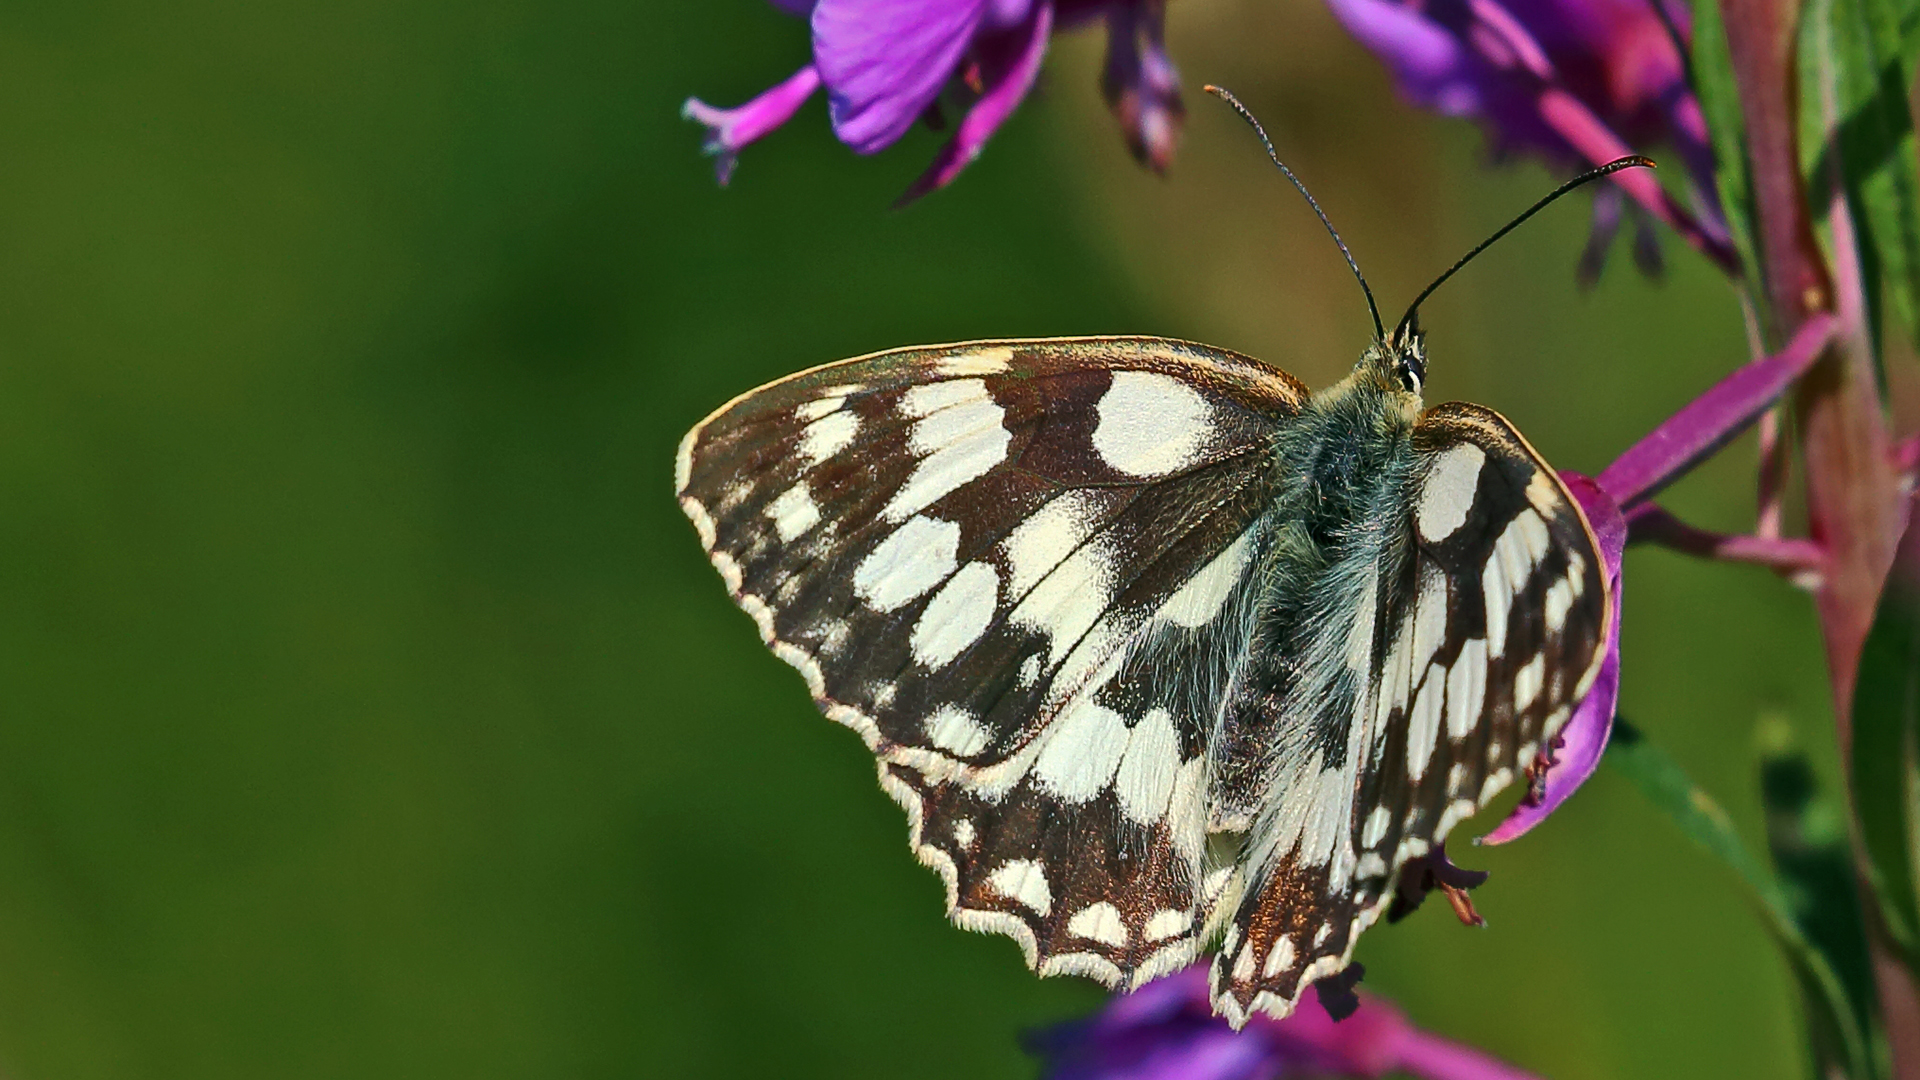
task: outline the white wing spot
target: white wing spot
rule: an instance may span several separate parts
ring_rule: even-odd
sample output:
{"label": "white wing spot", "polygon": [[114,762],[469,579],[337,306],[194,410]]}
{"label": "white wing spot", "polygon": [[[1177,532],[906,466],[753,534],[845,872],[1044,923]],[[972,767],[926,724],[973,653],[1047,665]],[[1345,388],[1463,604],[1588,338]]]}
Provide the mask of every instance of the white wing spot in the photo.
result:
{"label": "white wing spot", "polygon": [[1070,934],[1085,939],[1116,947],[1126,946],[1128,939],[1128,933],[1118,909],[1111,903],[1101,901],[1089,905],[1076,912],[1068,921],[1067,929]]}
{"label": "white wing spot", "polygon": [[1525,494],[1530,504],[1543,514],[1552,515],[1559,511],[1562,501],[1558,488],[1545,472],[1537,472],[1530,478]]}
{"label": "white wing spot", "polygon": [[1428,667],[1409,718],[1406,762],[1409,779],[1416,784],[1422,779],[1433,751],[1444,707],[1444,690],[1445,672],[1437,663]]}
{"label": "white wing spot", "polygon": [[1190,628],[1200,628],[1215,618],[1244,577],[1243,572],[1252,546],[1247,533],[1243,534],[1193,576],[1158,609],[1154,621]]}
{"label": "white wing spot", "polygon": [[1382,671],[1382,677],[1373,731],[1373,755],[1376,760],[1384,753],[1393,725],[1389,722],[1393,713],[1406,708],[1413,694],[1411,658],[1409,647],[1410,632],[1403,625],[1395,635]]}
{"label": "white wing spot", "polygon": [[1364,825],[1362,837],[1362,846],[1370,848],[1377,846],[1384,837],[1391,822],[1391,813],[1385,805],[1376,805]]}
{"label": "white wing spot", "polygon": [[859,419],[852,413],[836,411],[809,424],[804,430],[799,443],[799,452],[809,466],[822,462],[843,450],[854,441],[860,426]]}
{"label": "white wing spot", "polygon": [[972,756],[986,747],[992,739],[989,730],[969,711],[949,703],[941,706],[924,719],[923,728],[929,741],[936,747],[962,757]]}
{"label": "white wing spot", "polygon": [[1009,586],[1011,595],[1023,594],[1067,558],[1090,534],[1096,521],[1099,508],[1097,501],[1086,491],[1069,491],[1054,498],[1030,515],[1008,535],[1002,546],[1010,570]]}
{"label": "white wing spot", "polygon": [[1384,877],[1388,871],[1387,863],[1381,856],[1374,852],[1368,852],[1360,856],[1356,873],[1359,879],[1366,880]]}
{"label": "white wing spot", "polygon": [[1412,652],[1410,658],[1413,668],[1417,670],[1431,660],[1444,641],[1447,622],[1448,589],[1446,575],[1430,565],[1423,573],[1413,624]]}
{"label": "white wing spot", "polygon": [[1296,955],[1295,947],[1288,935],[1279,935],[1269,952],[1262,971],[1264,978],[1272,979],[1291,967]]}
{"label": "white wing spot", "polygon": [[1511,779],[1511,772],[1503,768],[1486,777],[1478,794],[1478,801],[1483,804],[1489,801],[1503,789]]}
{"label": "white wing spot", "polygon": [[1312,947],[1317,949],[1323,944],[1330,934],[1332,928],[1331,924],[1323,923],[1316,932],[1312,941]]}
{"label": "white wing spot", "polygon": [[1232,968],[1232,977],[1234,981],[1244,983],[1252,979],[1256,965],[1256,961],[1251,940],[1240,951]]}
{"label": "white wing spot", "polygon": [[961,530],[959,524],[918,515],[905,522],[864,558],[853,574],[854,591],[872,607],[883,612],[892,611],[926,593],[956,569],[956,557]]}
{"label": "white wing spot", "polygon": [[1524,712],[1532,706],[1543,686],[1543,679],[1545,667],[1545,657],[1542,653],[1536,655],[1516,673],[1514,681],[1514,710],[1516,714]]}
{"label": "white wing spot", "polygon": [[844,396],[833,396],[805,402],[795,408],[795,417],[802,422],[809,423],[839,410],[844,404],[845,400]]}
{"label": "white wing spot", "polygon": [[1155,942],[1186,933],[1192,925],[1193,919],[1190,912],[1173,909],[1163,909],[1154,913],[1146,922],[1142,933],[1143,939],[1150,943]]}
{"label": "white wing spot", "polygon": [[1209,407],[1197,392],[1171,377],[1151,372],[1117,371],[1112,374],[1112,385],[1097,404],[1099,419],[1091,441],[1103,460],[1117,471],[1136,476],[1161,476],[1190,464],[1204,447],[1212,426]]}
{"label": "white wing spot", "polygon": [[976,379],[959,379],[950,381],[923,383],[909,388],[902,396],[899,406],[900,411],[909,417],[920,418],[964,402],[988,399],[988,391],[983,381]]}
{"label": "white wing spot", "polygon": [[971,849],[976,838],[976,830],[970,818],[957,818],[951,828],[951,834],[956,844],[962,849]]}
{"label": "white wing spot", "polygon": [[1181,763],[1177,736],[1170,711],[1156,706],[1134,726],[1115,778],[1115,791],[1121,811],[1133,821],[1145,825],[1156,823],[1165,816]]}
{"label": "white wing spot", "polygon": [[1206,836],[1205,821],[1207,782],[1207,760],[1201,755],[1187,761],[1177,771],[1168,809],[1167,821],[1175,851],[1195,867],[1199,864]]}
{"label": "white wing spot", "polygon": [[1094,798],[1112,779],[1128,743],[1126,723],[1121,715],[1082,697],[1065,710],[1053,723],[1046,742],[1033,766],[1033,775],[1063,801],[1077,804]]}
{"label": "white wing spot", "polygon": [[1484,706],[1487,668],[1487,642],[1476,637],[1464,643],[1454,664],[1448,673],[1446,720],[1449,737],[1455,740],[1462,739],[1478,726]]}
{"label": "white wing spot", "polygon": [[1100,544],[1091,543],[1078,549],[1035,586],[1013,612],[1012,619],[1022,625],[1049,634],[1049,662],[1057,663],[1085,636],[1109,605],[1109,583],[1110,559]]}
{"label": "white wing spot", "polygon": [[1430,466],[1420,491],[1417,524],[1422,538],[1429,542],[1443,541],[1463,524],[1472,509],[1485,456],[1484,450],[1472,443],[1461,443],[1440,454]]}
{"label": "white wing spot", "polygon": [[1301,840],[1300,863],[1307,866],[1317,866],[1327,863],[1341,834],[1349,826],[1352,795],[1352,781],[1347,769],[1327,768],[1319,773],[1311,795],[1312,802]]}
{"label": "white wing spot", "polygon": [[974,560],[955,573],[928,604],[913,628],[910,645],[914,658],[924,667],[935,669],[945,666],[977,641],[990,625],[998,603],[999,576],[993,564]]}
{"label": "white wing spot", "polygon": [[1543,518],[1536,512],[1528,510],[1517,516],[1514,523],[1521,531],[1521,536],[1532,562],[1536,563],[1547,555],[1550,545],[1550,534]]}
{"label": "white wing spot", "polygon": [[783,542],[791,542],[811,529],[820,519],[819,510],[805,481],[801,481],[789,488],[767,505],[765,514],[773,523],[777,533]]}
{"label": "white wing spot", "polygon": [[943,376],[990,375],[1004,373],[1010,366],[1013,356],[1013,348],[1000,346],[966,351],[947,358],[939,362],[934,369],[936,374]]}
{"label": "white wing spot", "polygon": [[[1005,411],[982,392],[981,397],[965,399],[934,411],[912,425],[909,442],[912,450],[929,455],[919,462],[905,483],[880,514],[884,519],[898,521],[921,510],[956,489],[984,475],[1004,460],[1012,437],[1002,424]],[[965,385],[972,380],[955,383],[943,383],[914,387],[915,391]]]}
{"label": "white wing spot", "polygon": [[1042,917],[1049,915],[1051,910],[1051,892],[1044,868],[1036,861],[1025,859],[1009,860],[993,871],[987,882],[990,888],[1002,896],[1022,904]]}
{"label": "white wing spot", "polygon": [[1306,762],[1295,762],[1291,769],[1282,771],[1273,789],[1282,793],[1279,808],[1271,814],[1263,839],[1270,847],[1257,862],[1263,866],[1283,858],[1299,844],[1310,815],[1314,809],[1319,789],[1322,755],[1317,748]]}
{"label": "white wing spot", "polygon": [[1556,581],[1548,590],[1544,599],[1544,608],[1547,633],[1556,637],[1564,630],[1567,617],[1575,598],[1574,587],[1570,579],[1564,578]]}
{"label": "white wing spot", "polygon": [[1493,556],[1483,565],[1481,582],[1485,609],[1486,630],[1490,657],[1497,658],[1503,655],[1507,636],[1507,617],[1516,589],[1507,581],[1504,568],[1506,560],[1500,553],[1505,540],[1504,534],[1496,544]]}

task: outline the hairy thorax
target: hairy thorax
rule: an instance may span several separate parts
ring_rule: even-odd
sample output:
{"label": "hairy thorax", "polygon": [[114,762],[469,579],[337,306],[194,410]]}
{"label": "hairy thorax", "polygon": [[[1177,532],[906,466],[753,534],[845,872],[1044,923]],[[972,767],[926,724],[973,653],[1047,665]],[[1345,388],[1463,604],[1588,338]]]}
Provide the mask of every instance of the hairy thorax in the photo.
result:
{"label": "hairy thorax", "polygon": [[1279,763],[1317,761],[1321,768],[1342,766],[1348,750],[1347,718],[1353,714],[1363,672],[1377,649],[1376,584],[1397,577],[1406,557],[1403,506],[1414,463],[1410,435],[1419,407],[1419,397],[1390,385],[1370,356],[1344,381],[1314,396],[1295,423],[1284,428],[1273,446],[1269,541],[1259,563],[1248,661],[1216,725],[1217,795],[1211,818],[1216,830],[1246,831],[1255,808],[1270,803],[1272,790],[1292,780],[1276,771]]}

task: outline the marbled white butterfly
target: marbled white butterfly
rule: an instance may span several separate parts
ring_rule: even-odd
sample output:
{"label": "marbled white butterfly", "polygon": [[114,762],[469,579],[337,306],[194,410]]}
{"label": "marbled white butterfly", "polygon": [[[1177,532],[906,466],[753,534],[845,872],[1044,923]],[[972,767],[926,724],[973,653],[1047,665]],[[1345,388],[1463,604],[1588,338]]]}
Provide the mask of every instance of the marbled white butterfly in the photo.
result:
{"label": "marbled white butterfly", "polygon": [[1309,983],[1347,967],[1358,934],[1384,912],[1403,863],[1424,854],[1534,762],[1593,682],[1614,606],[1590,525],[1555,473],[1501,415],[1473,403],[1421,406],[1426,357],[1416,303],[1392,334],[1380,332],[1347,378],[1319,394],[1259,360],[1205,345],[1148,336],[998,340],[887,351],[808,370],[737,397],[691,430],[677,453],[677,495],[728,588],[778,656],[799,669],[825,715],[857,731],[877,756],[881,785],[908,811],[913,851],[945,880],[949,913],[960,926],[1011,935],[1040,974],[1074,973],[1128,988],[1180,967],[1215,945],[1215,1006],[1238,1026],[1256,1009],[1285,1016]]}

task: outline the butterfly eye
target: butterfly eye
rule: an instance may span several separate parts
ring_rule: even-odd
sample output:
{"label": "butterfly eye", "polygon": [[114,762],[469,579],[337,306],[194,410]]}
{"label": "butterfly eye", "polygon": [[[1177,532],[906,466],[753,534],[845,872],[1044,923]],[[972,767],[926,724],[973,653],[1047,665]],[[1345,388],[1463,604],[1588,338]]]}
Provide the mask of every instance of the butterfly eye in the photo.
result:
{"label": "butterfly eye", "polygon": [[1408,352],[1401,355],[1397,373],[1404,389],[1415,394],[1421,394],[1423,387],[1425,362],[1416,353]]}

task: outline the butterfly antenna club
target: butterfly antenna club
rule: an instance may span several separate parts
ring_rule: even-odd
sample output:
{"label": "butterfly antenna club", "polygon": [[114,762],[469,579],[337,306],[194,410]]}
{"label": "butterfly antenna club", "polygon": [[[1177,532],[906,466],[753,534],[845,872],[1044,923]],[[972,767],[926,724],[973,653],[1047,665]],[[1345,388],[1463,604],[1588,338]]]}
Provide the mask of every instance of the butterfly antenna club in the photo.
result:
{"label": "butterfly antenna club", "polygon": [[1327,230],[1362,288],[1377,336],[1384,339],[1384,329],[1374,297],[1368,284],[1350,251],[1327,216],[1304,184],[1279,157],[1267,133],[1254,115],[1234,94],[1220,86],[1209,84],[1203,90],[1220,98],[1235,110],[1254,130],[1271,160],[1299,191]]}
{"label": "butterfly antenna club", "polygon": [[1633,155],[1620,158],[1573,178],[1546,195],[1465,254],[1422,291],[1409,306],[1405,314],[1396,326],[1394,338],[1397,342],[1414,322],[1420,305],[1447,280],[1479,254],[1537,213],[1561,197],[1586,184],[1625,169],[1638,167],[1657,168],[1656,162],[1644,156]]}

